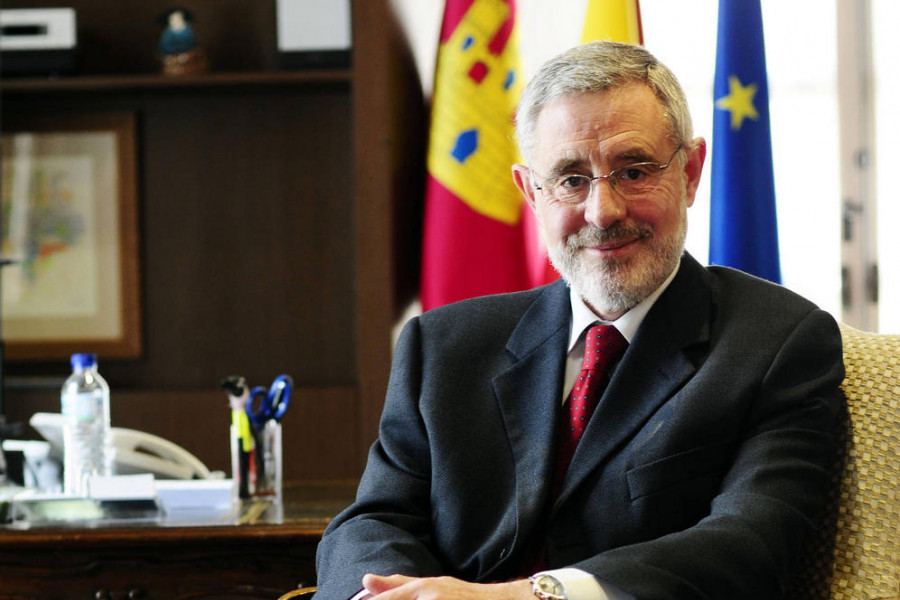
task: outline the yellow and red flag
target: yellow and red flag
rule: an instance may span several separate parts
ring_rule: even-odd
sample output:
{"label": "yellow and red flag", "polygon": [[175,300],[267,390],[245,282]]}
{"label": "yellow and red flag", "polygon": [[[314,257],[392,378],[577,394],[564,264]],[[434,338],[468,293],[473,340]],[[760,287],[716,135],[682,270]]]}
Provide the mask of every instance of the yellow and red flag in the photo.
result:
{"label": "yellow and red flag", "polygon": [[639,0],[588,0],[586,15],[581,41],[583,43],[599,40],[606,40],[634,44],[643,44],[643,39],[639,4]]}
{"label": "yellow and red flag", "polygon": [[517,45],[515,0],[446,0],[435,77],[427,163],[428,171],[424,225],[421,301],[424,310],[473,296],[526,289],[556,278],[543,252],[532,216],[511,178],[511,165],[519,160],[514,137],[514,115],[523,85]]}

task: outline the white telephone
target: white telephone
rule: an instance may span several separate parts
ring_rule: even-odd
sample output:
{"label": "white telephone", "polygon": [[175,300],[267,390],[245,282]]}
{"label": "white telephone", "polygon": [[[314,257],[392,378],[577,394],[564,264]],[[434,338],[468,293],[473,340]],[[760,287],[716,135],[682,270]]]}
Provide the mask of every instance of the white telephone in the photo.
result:
{"label": "white telephone", "polygon": [[[183,448],[159,436],[131,429],[111,427],[111,439],[115,452],[114,471],[118,475],[149,473],[160,479],[213,479],[209,470],[199,459]],[[60,413],[39,413],[34,414],[29,422],[51,445],[51,456],[62,457],[63,439],[62,429],[64,418]]]}

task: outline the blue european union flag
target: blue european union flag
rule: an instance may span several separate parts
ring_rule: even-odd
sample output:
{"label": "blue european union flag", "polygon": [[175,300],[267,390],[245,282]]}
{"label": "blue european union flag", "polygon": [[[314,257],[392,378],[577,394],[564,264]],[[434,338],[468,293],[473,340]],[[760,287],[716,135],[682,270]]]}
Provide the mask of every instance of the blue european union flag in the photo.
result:
{"label": "blue european union flag", "polygon": [[711,174],[710,263],[733,267],[777,283],[781,282],[768,101],[767,76],[760,0],[719,0],[717,55],[714,90],[715,107],[714,114]]}

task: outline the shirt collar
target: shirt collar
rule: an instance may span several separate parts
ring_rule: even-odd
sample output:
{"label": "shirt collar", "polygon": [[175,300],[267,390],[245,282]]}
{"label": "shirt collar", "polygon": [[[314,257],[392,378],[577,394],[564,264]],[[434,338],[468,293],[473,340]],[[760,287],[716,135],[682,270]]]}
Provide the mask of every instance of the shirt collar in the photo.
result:
{"label": "shirt collar", "polygon": [[670,284],[680,268],[680,260],[675,268],[662,283],[654,291],[638,304],[614,321],[607,321],[600,319],[587,305],[576,291],[570,287],[570,301],[572,309],[572,324],[568,349],[570,353],[579,340],[583,331],[588,327],[596,323],[613,325],[620,333],[630,343],[647,314],[661,294]]}

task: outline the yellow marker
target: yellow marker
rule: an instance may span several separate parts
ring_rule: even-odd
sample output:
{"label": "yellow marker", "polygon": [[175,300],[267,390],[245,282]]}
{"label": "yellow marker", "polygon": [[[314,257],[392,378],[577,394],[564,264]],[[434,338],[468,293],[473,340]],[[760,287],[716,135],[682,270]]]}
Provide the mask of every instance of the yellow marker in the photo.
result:
{"label": "yellow marker", "polygon": [[241,449],[248,453],[254,450],[254,441],[248,416],[244,410],[232,410],[232,423],[242,443]]}

